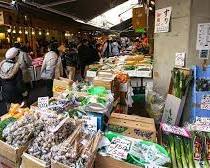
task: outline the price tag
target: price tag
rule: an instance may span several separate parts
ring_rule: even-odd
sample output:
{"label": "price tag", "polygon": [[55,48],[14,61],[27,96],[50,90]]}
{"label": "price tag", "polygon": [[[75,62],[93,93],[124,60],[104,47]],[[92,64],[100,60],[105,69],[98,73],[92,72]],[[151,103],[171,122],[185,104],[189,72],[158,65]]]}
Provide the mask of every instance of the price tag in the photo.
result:
{"label": "price tag", "polygon": [[109,146],[107,150],[107,153],[111,155],[112,157],[122,159],[127,159],[127,156],[130,149],[131,143],[132,142],[126,139],[120,138],[116,137],[118,138],[113,138],[110,145]]}
{"label": "price tag", "polygon": [[95,71],[87,71],[87,72],[86,76],[92,78],[96,77],[97,76],[97,72]]}
{"label": "price tag", "polygon": [[83,116],[82,118],[84,119],[85,123],[85,128],[86,128],[91,131],[96,131],[97,133],[97,117],[91,116]]}
{"label": "price tag", "polygon": [[161,127],[164,132],[172,133],[178,135],[184,136],[185,137],[190,138],[191,136],[190,132],[185,128],[177,127],[178,126],[173,126],[163,123],[161,123]]}
{"label": "price tag", "polygon": [[201,101],[201,109],[206,110],[210,110],[210,95],[204,95]]}
{"label": "price tag", "polygon": [[175,66],[184,67],[185,65],[185,58],[186,54],[184,52],[182,53],[176,53]]}
{"label": "price tag", "polygon": [[164,167],[150,164],[146,164],[145,167],[146,168],[166,168],[168,167]]}
{"label": "price tag", "polygon": [[148,77],[148,78],[152,76],[152,71],[136,71],[136,77]]}
{"label": "price tag", "polygon": [[49,97],[39,97],[38,100],[38,108],[44,110],[48,109],[49,103]]}

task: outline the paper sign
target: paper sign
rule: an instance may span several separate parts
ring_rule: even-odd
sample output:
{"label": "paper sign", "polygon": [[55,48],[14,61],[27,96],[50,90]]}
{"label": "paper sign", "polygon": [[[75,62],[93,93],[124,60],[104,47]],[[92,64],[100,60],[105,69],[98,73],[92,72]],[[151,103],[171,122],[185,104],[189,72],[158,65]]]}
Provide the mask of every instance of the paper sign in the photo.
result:
{"label": "paper sign", "polygon": [[49,103],[49,97],[39,97],[38,100],[38,108],[41,109],[48,109]]}
{"label": "paper sign", "polygon": [[175,125],[177,121],[177,118],[179,114],[179,108],[181,103],[181,99],[178,98],[172,95],[168,94],[167,97],[164,110],[162,118],[162,122],[165,123],[169,124],[170,125]]}
{"label": "paper sign", "polygon": [[109,146],[107,150],[107,153],[111,155],[112,157],[122,159],[127,159],[127,156],[130,149],[131,143],[131,141],[121,138],[113,138],[110,145]]}
{"label": "paper sign", "polygon": [[87,72],[86,76],[92,78],[96,77],[97,76],[97,72],[95,71],[87,71]]}
{"label": "paper sign", "polygon": [[155,11],[155,33],[168,32],[169,32],[169,28],[172,9],[172,7],[168,7],[166,8],[160,9]]}
{"label": "paper sign", "polygon": [[208,59],[209,55],[209,50],[200,50],[199,53],[199,58],[202,59]]}
{"label": "paper sign", "polygon": [[204,95],[201,101],[201,109],[206,110],[210,110],[210,95]]}
{"label": "paper sign", "polygon": [[184,136],[185,137],[190,138],[191,136],[190,132],[185,128],[177,127],[178,126],[173,126],[163,123],[161,123],[161,128],[163,132],[168,133],[172,133],[178,135]]}
{"label": "paper sign", "polygon": [[198,24],[197,35],[197,39],[196,50],[210,50],[210,23],[200,23],[202,24]]}
{"label": "paper sign", "polygon": [[185,58],[186,54],[184,52],[182,53],[176,53],[175,66],[182,67],[186,66],[185,65]]}
{"label": "paper sign", "polygon": [[85,128],[87,128],[89,130],[98,132],[97,131],[97,117],[91,116],[83,116],[82,118],[84,119],[85,123]]}

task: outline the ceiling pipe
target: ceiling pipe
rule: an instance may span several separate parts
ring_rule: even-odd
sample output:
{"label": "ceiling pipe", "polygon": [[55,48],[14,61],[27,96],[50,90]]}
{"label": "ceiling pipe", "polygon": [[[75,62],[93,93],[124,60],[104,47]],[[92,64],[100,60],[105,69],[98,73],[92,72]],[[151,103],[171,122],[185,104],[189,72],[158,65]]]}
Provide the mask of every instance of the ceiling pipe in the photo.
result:
{"label": "ceiling pipe", "polygon": [[76,0],[61,0],[63,1],[54,2],[46,4],[47,5],[43,5],[40,7],[48,7],[57,6],[62,4],[78,1]]}

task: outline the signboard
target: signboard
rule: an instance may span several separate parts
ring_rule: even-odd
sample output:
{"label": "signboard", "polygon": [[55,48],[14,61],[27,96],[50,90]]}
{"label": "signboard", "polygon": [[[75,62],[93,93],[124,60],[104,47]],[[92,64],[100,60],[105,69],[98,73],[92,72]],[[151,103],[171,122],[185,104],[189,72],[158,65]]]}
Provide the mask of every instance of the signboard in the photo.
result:
{"label": "signboard", "polygon": [[0,14],[0,25],[4,25],[4,18],[3,11],[1,11]]}
{"label": "signboard", "polygon": [[182,53],[176,53],[175,64],[175,66],[182,67],[186,66],[185,65],[185,58],[186,54],[184,52]]}
{"label": "signboard", "polygon": [[49,97],[39,97],[38,100],[38,108],[40,109],[44,109],[42,110],[47,109],[48,109],[49,103]]}
{"label": "signboard", "polygon": [[202,24],[198,24],[197,35],[197,39],[196,50],[210,50],[210,23],[200,23]]}
{"label": "signboard", "polygon": [[210,110],[210,95],[204,95],[201,100],[201,109],[206,110]]}
{"label": "signboard", "polygon": [[166,8],[160,9],[155,11],[155,30],[154,32],[156,33],[169,32],[169,28],[170,22],[171,17],[172,7],[168,7]]}
{"label": "signboard", "polygon": [[138,8],[133,8],[133,12],[132,23],[134,29],[139,30],[144,30],[139,28],[145,28],[147,25],[147,16],[146,11],[144,7],[140,7]]}

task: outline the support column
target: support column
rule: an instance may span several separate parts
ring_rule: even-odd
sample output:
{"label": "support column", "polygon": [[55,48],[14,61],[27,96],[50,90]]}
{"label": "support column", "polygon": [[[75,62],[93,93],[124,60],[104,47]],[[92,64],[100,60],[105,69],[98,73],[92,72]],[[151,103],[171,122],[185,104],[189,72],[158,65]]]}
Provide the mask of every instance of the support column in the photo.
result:
{"label": "support column", "polygon": [[188,50],[190,26],[190,18],[191,4],[191,0],[159,0],[157,1],[156,2],[156,9],[159,9],[171,6],[172,8],[172,15],[170,28],[170,32],[166,33],[162,33],[156,34],[154,36],[154,86],[156,90],[163,94],[167,93],[169,85],[171,74],[171,70],[173,69],[175,61],[175,56],[176,52],[186,52],[188,58]]}

